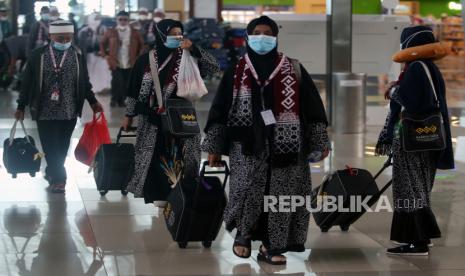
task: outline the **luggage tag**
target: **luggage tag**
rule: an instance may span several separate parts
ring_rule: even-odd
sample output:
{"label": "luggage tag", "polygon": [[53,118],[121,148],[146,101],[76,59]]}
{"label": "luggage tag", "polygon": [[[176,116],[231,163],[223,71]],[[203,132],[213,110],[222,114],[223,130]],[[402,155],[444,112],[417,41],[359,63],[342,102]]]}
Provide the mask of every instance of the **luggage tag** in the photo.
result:
{"label": "luggage tag", "polygon": [[54,89],[52,92],[52,96],[49,98],[53,101],[57,102],[60,98],[60,91],[58,89]]}
{"label": "luggage tag", "polygon": [[266,111],[262,111],[261,114],[263,120],[265,124],[265,126],[268,126],[276,124],[276,120],[274,115],[272,111],[273,110],[264,110]]}

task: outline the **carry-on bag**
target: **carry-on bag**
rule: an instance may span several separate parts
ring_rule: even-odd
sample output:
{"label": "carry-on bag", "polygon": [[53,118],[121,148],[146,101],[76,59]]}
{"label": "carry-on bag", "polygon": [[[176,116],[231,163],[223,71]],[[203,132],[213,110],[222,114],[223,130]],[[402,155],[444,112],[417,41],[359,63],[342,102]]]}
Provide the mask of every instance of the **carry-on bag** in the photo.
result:
{"label": "carry-on bag", "polygon": [[[120,143],[121,138],[126,137],[136,137],[136,134],[123,134],[124,131],[122,127],[119,131],[116,142],[117,143],[101,145],[96,155],[94,163],[94,177],[98,190],[102,196],[106,195],[109,190],[120,190],[123,195],[127,195],[128,193],[126,188],[134,172],[135,162],[135,149],[133,144],[129,143]],[[136,127],[128,129],[128,133],[132,133],[136,131]]]}
{"label": "carry-on bag", "polygon": [[433,92],[435,106],[434,111],[428,114],[418,115],[410,114],[402,110],[401,119],[400,138],[403,150],[407,152],[438,151],[444,150],[446,147],[446,136],[442,114],[440,108],[440,104],[432,78],[428,66],[423,62],[419,61],[423,68],[427,76]]}
{"label": "carry-on bag", "polygon": [[[223,212],[226,206],[227,200],[226,195],[224,190],[229,176],[229,167],[225,161],[221,162],[225,170],[217,171],[205,171],[208,165],[208,161],[203,164],[200,175],[197,179],[182,179],[173,189],[168,196],[166,205],[164,211],[164,215],[167,227],[172,236],[173,240],[177,242],[180,248],[186,248],[189,242],[201,242],[205,248],[209,248],[220,230],[223,219]],[[220,174],[225,176],[223,181],[217,176],[213,176]]]}
{"label": "carry-on bag", "polygon": [[17,174],[24,173],[29,173],[31,177],[35,177],[36,173],[40,171],[41,161],[42,156],[41,155],[36,147],[34,139],[30,136],[27,133],[22,120],[19,121],[26,137],[20,138],[15,138],[15,136],[18,120],[16,120],[11,130],[9,138],[4,141],[3,163],[8,173],[12,174],[13,179],[17,177]]}
{"label": "carry-on bag", "polygon": [[[376,180],[382,173],[386,169],[392,165],[392,157],[389,157],[379,172],[373,177],[369,171],[363,169],[353,168],[348,168],[344,170],[339,170],[327,176],[321,185],[312,191],[312,201],[311,205],[313,209],[318,211],[313,212],[313,216],[317,224],[320,228],[322,232],[326,232],[335,225],[339,225],[342,231],[348,231],[351,224],[358,220],[366,211],[364,208],[354,208],[354,203],[359,203],[366,199],[366,197],[371,197],[366,204],[371,207],[378,201],[380,197],[392,184],[392,179],[379,191]],[[350,208],[348,212],[325,210],[324,206],[325,204],[320,201],[324,201],[326,196],[331,196],[336,198],[336,206],[346,208]],[[358,196],[359,200],[354,199]]]}

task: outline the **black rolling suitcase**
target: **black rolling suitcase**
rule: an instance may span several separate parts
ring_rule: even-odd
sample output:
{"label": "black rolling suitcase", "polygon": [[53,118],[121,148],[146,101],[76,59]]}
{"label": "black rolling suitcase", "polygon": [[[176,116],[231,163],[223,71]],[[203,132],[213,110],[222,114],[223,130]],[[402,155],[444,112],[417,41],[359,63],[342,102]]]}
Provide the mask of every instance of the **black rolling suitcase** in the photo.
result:
{"label": "black rolling suitcase", "polygon": [[376,180],[383,171],[392,165],[392,159],[390,156],[379,172],[373,177],[369,171],[363,169],[349,168],[337,171],[328,176],[319,187],[315,188],[312,192],[312,208],[319,211],[313,212],[313,216],[317,224],[320,228],[322,232],[326,232],[332,227],[338,225],[342,231],[348,231],[351,224],[358,220],[366,211],[362,208],[359,210],[351,210],[351,212],[324,212],[324,210],[319,210],[323,204],[318,205],[317,201],[320,199],[324,200],[325,195],[336,196],[338,200],[343,200],[342,204],[338,202],[338,206],[341,205],[345,208],[351,208],[351,196],[361,196],[364,200],[368,195],[372,198],[368,201],[367,205],[371,207],[378,201],[380,197],[392,184],[392,179],[379,191]]}
{"label": "black rolling suitcase", "polygon": [[[123,129],[121,128],[117,137],[116,143],[112,144],[105,144],[100,147],[96,155],[94,163],[94,177],[98,190],[103,197],[109,190],[120,190],[123,195],[127,195],[128,193],[126,188],[134,173],[135,159],[135,149],[133,144],[127,143],[120,143],[120,139],[124,137],[136,137],[136,134],[123,134]],[[135,132],[137,128],[130,128],[128,132]]]}
{"label": "black rolling suitcase", "polygon": [[[229,176],[229,169],[227,163],[223,161],[224,171],[207,172],[206,168],[209,162],[205,162],[202,167],[199,179],[184,179],[172,190],[167,199],[167,204],[164,210],[165,221],[168,229],[172,236],[173,240],[177,242],[180,248],[186,248],[189,242],[201,242],[205,248],[209,248],[220,230],[223,219],[223,212],[226,206],[227,199],[224,189]],[[223,183],[218,176],[208,176],[223,173],[225,176]]]}
{"label": "black rolling suitcase", "polygon": [[33,138],[27,134],[23,121],[20,121],[21,126],[26,136],[22,138],[14,138],[18,121],[16,121],[13,126],[9,138],[4,141],[3,163],[8,173],[12,174],[13,179],[17,177],[17,174],[24,173],[29,173],[33,177],[35,177],[36,173],[40,171],[41,161],[41,155],[36,147],[35,142]]}

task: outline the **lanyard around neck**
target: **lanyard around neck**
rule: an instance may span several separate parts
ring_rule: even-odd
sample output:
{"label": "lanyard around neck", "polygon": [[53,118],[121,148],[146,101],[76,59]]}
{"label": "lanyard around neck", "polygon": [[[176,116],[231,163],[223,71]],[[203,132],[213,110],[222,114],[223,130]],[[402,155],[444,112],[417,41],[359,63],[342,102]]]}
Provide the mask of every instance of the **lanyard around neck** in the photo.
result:
{"label": "lanyard around neck", "polygon": [[262,84],[254,67],[252,63],[248,54],[246,56],[245,54],[245,59],[250,69],[253,76],[257,82],[257,83],[262,89],[272,82],[271,81],[275,78],[282,67],[284,63],[285,59],[284,55],[283,57],[282,55],[281,60],[278,65],[267,80]]}
{"label": "lanyard around neck", "polygon": [[62,68],[68,52],[68,50],[65,51],[61,59],[59,66],[57,66],[57,64],[55,56],[51,44],[49,47],[51,57],[55,72],[57,72]]}

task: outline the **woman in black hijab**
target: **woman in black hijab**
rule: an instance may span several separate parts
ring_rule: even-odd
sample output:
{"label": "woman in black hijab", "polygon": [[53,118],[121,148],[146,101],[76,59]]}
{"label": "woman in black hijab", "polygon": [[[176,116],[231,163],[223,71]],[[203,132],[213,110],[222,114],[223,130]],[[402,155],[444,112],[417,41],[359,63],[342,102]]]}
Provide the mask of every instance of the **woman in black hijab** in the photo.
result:
{"label": "woman in black hijab", "polygon": [[[385,126],[380,135],[376,150],[377,155],[393,154],[393,189],[394,211],[391,229],[391,240],[401,245],[387,250],[389,255],[428,255],[431,239],[441,237],[441,232],[431,208],[431,194],[437,169],[454,169],[454,162],[449,117],[447,108],[445,84],[441,73],[433,61],[444,56],[439,54],[444,52],[440,43],[437,43],[430,27],[420,26],[405,28],[401,34],[402,51],[395,55],[400,58],[396,61],[405,64],[399,79],[394,85],[393,92],[390,96],[390,111],[387,117]],[[401,145],[399,133],[402,108],[409,114],[420,115],[431,113],[436,107],[433,94],[433,88],[427,74],[426,69],[430,72],[440,106],[445,128],[447,147],[441,151],[406,152]],[[430,47],[438,47],[436,51],[429,51]],[[410,54],[415,51],[415,55]]]}
{"label": "woman in black hijab", "polygon": [[146,203],[154,203],[158,206],[163,206],[171,189],[168,179],[161,167],[162,159],[168,160],[174,147],[179,148],[178,152],[182,152],[182,158],[184,165],[184,175],[188,177],[197,177],[200,159],[200,135],[196,137],[187,139],[175,139],[167,136],[161,132],[160,118],[150,66],[149,58],[154,59],[157,66],[163,100],[170,98],[176,98],[177,86],[177,78],[179,71],[180,61],[183,50],[189,50],[192,56],[198,59],[198,65],[202,77],[214,74],[219,71],[219,67],[215,59],[205,51],[193,44],[190,40],[183,38],[183,26],[181,22],[169,19],[159,21],[155,29],[156,43],[153,50],[139,57],[134,66],[131,73],[126,102],[127,106],[126,115],[123,124],[124,130],[132,126],[134,116],[138,116],[137,136],[135,163],[135,172],[128,186],[128,191],[133,193],[137,197],[144,197]]}
{"label": "woman in black hijab", "polygon": [[329,153],[330,145],[326,129],[327,123],[325,110],[319,94],[310,76],[302,65],[296,60],[291,59],[277,51],[277,37],[279,30],[277,24],[265,15],[250,22],[247,29],[247,54],[239,60],[238,64],[229,69],[224,75],[209,113],[202,150],[209,154],[209,161],[212,166],[218,166],[222,155],[229,155],[231,173],[229,199],[224,215],[227,231],[238,230],[233,247],[234,255],[247,259],[251,254],[251,240],[258,240],[262,241],[258,256],[259,260],[272,264],[281,265],[286,263],[286,258],[283,254],[290,251],[304,252],[310,215],[306,207],[297,207],[295,212],[273,212],[273,208],[266,210],[267,197],[276,199],[280,196],[309,196],[311,191],[311,180],[308,162],[312,155],[314,162],[323,160]]}

